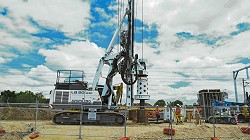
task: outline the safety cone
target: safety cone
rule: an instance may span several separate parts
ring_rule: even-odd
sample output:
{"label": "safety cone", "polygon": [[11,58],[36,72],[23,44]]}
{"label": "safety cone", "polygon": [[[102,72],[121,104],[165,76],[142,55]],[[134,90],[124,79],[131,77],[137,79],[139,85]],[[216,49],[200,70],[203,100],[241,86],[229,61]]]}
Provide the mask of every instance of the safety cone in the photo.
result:
{"label": "safety cone", "polygon": [[124,137],[119,140],[130,140],[130,138],[126,137]]}
{"label": "safety cone", "polygon": [[213,137],[215,138],[211,138],[211,140],[219,140],[219,138]]}

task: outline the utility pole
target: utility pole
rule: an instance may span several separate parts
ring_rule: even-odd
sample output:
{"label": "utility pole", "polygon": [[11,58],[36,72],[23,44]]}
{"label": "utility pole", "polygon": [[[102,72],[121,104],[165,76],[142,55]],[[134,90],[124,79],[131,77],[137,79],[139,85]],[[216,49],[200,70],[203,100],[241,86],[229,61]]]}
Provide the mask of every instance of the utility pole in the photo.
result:
{"label": "utility pole", "polygon": [[244,98],[244,103],[246,103],[245,88],[245,81],[243,77],[242,81],[243,87],[243,93],[244,97],[243,100]]}
{"label": "utility pole", "polygon": [[247,81],[243,78],[242,80],[243,88],[244,99],[244,103],[247,103],[248,99],[248,95],[249,97],[248,92],[246,92],[246,87],[249,83],[250,82],[245,82]]}

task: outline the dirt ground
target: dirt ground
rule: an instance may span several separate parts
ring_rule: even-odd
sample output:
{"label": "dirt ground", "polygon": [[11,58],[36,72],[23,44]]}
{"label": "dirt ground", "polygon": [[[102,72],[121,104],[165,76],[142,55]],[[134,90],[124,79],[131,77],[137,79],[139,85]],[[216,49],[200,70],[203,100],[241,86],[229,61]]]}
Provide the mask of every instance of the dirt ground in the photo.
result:
{"label": "dirt ground", "polygon": [[[6,107],[4,108],[0,108],[0,120],[34,120],[36,115],[36,109],[34,108],[28,108],[12,107]],[[38,119],[41,120],[50,120],[55,113],[50,110],[46,109],[39,109],[38,112]]]}
{"label": "dirt ground", "polygon": [[[66,140],[70,139],[75,140],[79,139],[79,126],[75,125],[56,125],[49,121],[37,121],[37,130],[39,134],[38,140]],[[163,134],[163,129],[169,125],[168,123],[164,123],[158,124],[153,123],[144,125],[142,124],[135,124],[130,121],[128,121],[126,129],[126,136],[130,137],[131,140],[159,139],[171,139],[171,137],[167,135]],[[120,126],[82,126],[82,132],[81,130],[83,140],[117,140],[124,137],[124,127]],[[200,139],[209,140],[214,135],[213,130],[213,124],[208,124],[196,125],[192,123],[186,123],[183,125],[173,125],[176,131],[174,136],[172,138],[175,139]],[[17,120],[19,121],[0,120],[0,129],[4,129],[7,133],[0,137],[1,140],[17,140],[21,139],[25,140],[29,140],[28,134],[34,126],[35,122],[33,121],[25,121]],[[250,134],[244,134],[238,129],[237,125],[223,124],[216,124],[216,137],[220,137],[220,140],[250,140]],[[247,126],[247,124],[239,124],[242,126]]]}
{"label": "dirt ground", "polygon": [[[35,109],[19,108],[0,108],[0,129],[5,130],[7,133],[3,135],[0,135],[0,140],[29,140],[29,135],[35,128]],[[56,113],[49,110],[39,110],[38,121],[36,122],[37,130],[39,134],[38,140],[75,140],[79,139],[79,131],[80,126],[76,125],[56,125],[52,123],[51,118]],[[126,136],[131,138],[129,140],[139,140],[152,139],[156,140],[161,139],[171,139],[171,135],[170,136],[163,134],[163,129],[169,126],[169,123],[164,123],[156,124],[154,121],[148,124],[138,124],[128,121],[126,127]],[[177,125],[173,124],[173,128],[175,129],[175,134],[172,138],[175,139],[199,139],[210,140],[214,135],[214,128],[212,124],[203,123],[197,126],[193,123],[186,123],[183,125]],[[125,136],[125,126],[82,126],[81,136],[83,140],[118,140]],[[225,124],[215,124],[215,136],[220,138],[220,140],[250,140],[250,134],[244,134],[239,130],[237,125]],[[240,124],[240,126],[247,127],[247,123],[243,124]]]}

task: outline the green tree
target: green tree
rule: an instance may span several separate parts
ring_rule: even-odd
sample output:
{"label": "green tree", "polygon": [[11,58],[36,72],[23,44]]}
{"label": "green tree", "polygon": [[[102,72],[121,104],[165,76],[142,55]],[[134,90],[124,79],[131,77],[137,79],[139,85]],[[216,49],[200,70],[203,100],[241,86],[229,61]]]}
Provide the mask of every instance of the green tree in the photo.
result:
{"label": "green tree", "polygon": [[1,97],[3,102],[5,103],[9,102],[10,103],[15,103],[16,101],[16,95],[15,91],[5,90],[2,92],[1,93]]}
{"label": "green tree", "polygon": [[31,91],[27,91],[29,90],[22,92],[24,91],[18,92],[20,93],[15,93],[15,91],[5,90],[2,92],[1,93],[0,98],[1,102],[8,103],[6,102],[13,103],[35,103],[36,101],[36,99],[38,99],[40,103],[49,103],[49,99],[47,99],[43,96],[42,92],[36,93],[36,94]]}
{"label": "green tree", "polygon": [[37,96],[31,91],[25,91],[23,92],[22,90],[21,92],[17,94],[16,98],[16,102],[19,103],[35,103],[36,101]]}
{"label": "green tree", "polygon": [[177,104],[182,105],[183,105],[182,101],[178,100],[177,100],[173,102],[174,106],[177,106]]}
{"label": "green tree", "polygon": [[177,101],[171,102],[168,104],[171,105],[173,108],[173,106],[177,106],[177,104],[182,105],[183,105],[183,102],[179,100],[175,100]]}
{"label": "green tree", "polygon": [[158,100],[154,105],[155,107],[156,105],[164,107],[166,105],[165,101],[161,99],[162,100]]}

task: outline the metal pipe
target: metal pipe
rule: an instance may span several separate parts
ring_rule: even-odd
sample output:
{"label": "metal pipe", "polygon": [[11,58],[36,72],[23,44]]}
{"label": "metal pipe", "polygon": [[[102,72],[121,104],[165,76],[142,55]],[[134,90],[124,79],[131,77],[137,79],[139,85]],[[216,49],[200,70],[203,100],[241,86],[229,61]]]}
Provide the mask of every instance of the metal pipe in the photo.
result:
{"label": "metal pipe", "polygon": [[[134,21],[134,0],[132,0],[132,8],[131,15],[132,13],[131,22],[131,27],[132,25],[131,30],[131,52],[130,57],[133,58],[134,56],[134,24],[135,26]],[[132,83],[131,88],[131,106],[133,103],[134,92],[133,94],[134,89],[133,91],[134,87]],[[131,70],[131,84],[133,81],[134,76],[132,74],[132,67]]]}
{"label": "metal pipe", "polygon": [[234,71],[234,72],[238,72],[245,69],[250,68],[250,66],[249,66],[242,68]]}
{"label": "metal pipe", "polygon": [[244,101],[242,102],[246,103],[246,99],[245,90],[245,81],[243,77],[242,81],[243,89],[243,96],[244,94],[243,98],[244,96]]}
{"label": "metal pipe", "polygon": [[238,104],[238,99],[237,86],[236,79],[238,72],[233,71],[234,87],[235,93],[236,104],[237,102]]}
{"label": "metal pipe", "polygon": [[131,23],[131,27],[132,25],[131,30],[131,49],[132,53],[131,54],[133,58],[134,54],[134,24],[135,26],[134,21],[134,0],[132,0],[132,8],[131,15],[132,13]]}

